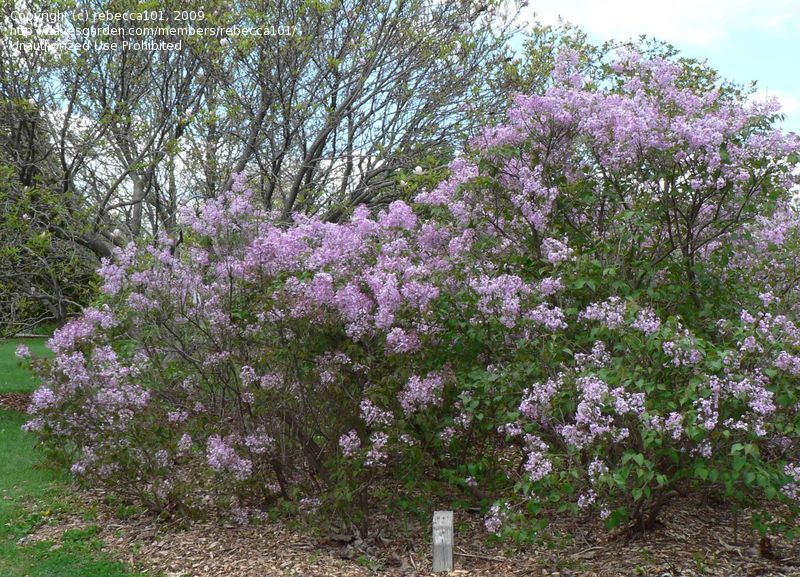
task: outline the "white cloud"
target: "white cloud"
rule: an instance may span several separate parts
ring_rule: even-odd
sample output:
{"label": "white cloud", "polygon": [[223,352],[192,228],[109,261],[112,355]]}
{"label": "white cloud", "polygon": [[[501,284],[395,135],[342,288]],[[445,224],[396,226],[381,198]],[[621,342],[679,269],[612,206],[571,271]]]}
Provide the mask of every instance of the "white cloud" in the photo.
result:
{"label": "white cloud", "polygon": [[555,23],[560,15],[567,21],[580,26],[600,38],[625,40],[644,34],[674,43],[707,46],[748,31],[765,33],[792,32],[800,34],[800,11],[797,0],[672,0],[668,2],[660,0],[533,0],[525,13],[529,18],[535,12],[539,20],[545,23]]}

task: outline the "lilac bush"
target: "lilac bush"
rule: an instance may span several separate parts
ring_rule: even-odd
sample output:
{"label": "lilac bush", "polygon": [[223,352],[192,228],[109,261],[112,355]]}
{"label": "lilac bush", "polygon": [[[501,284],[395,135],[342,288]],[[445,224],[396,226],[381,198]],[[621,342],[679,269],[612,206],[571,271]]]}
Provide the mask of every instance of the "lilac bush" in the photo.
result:
{"label": "lilac bush", "polygon": [[[183,215],[183,243],[162,237],[148,247],[127,246],[101,267],[103,300],[58,330],[49,344],[56,354],[33,401],[28,428],[69,461],[75,474],[144,501],[158,511],[263,505],[276,498],[315,500],[364,523],[380,482],[404,484],[409,493],[443,481],[488,510],[486,528],[494,534],[540,528],[550,509],[600,515],[611,526],[630,520],[645,528],[672,496],[689,491],[716,491],[738,505],[781,500],[793,516],[797,512],[800,345],[797,290],[798,220],[792,197],[800,141],[771,128],[772,105],[747,104],[737,93],[693,83],[690,71],[668,60],[625,52],[612,64],[606,86],[586,81],[574,70],[575,54],[564,52],[544,95],[516,96],[505,123],[485,129],[439,185],[373,214],[363,206],[339,224],[297,214],[289,224],[261,211],[239,178],[230,191]],[[761,529],[791,527],[765,516],[757,517]]]}

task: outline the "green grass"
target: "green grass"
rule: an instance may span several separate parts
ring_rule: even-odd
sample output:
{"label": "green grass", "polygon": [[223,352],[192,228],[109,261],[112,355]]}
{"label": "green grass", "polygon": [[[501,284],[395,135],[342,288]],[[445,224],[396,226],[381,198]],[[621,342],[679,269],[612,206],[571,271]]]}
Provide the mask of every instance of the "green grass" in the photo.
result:
{"label": "green grass", "polygon": [[35,377],[24,367],[20,366],[19,362],[15,355],[17,344],[24,344],[28,346],[34,356],[53,356],[45,345],[47,338],[40,339],[24,339],[0,340],[0,394],[12,392],[32,392],[36,387]]}
{"label": "green grass", "polygon": [[[58,542],[47,541],[26,545],[17,545],[19,540],[32,532],[37,526],[76,508],[70,497],[67,473],[41,466],[39,454],[34,450],[34,437],[20,429],[27,417],[14,411],[0,410],[0,577],[127,577],[133,574],[126,566],[101,551],[102,543],[97,537],[97,527],[90,524],[84,529],[66,531]],[[23,368],[19,367],[14,354],[17,342],[2,342],[0,346],[0,392],[26,392],[35,388],[35,381]],[[34,354],[44,353],[44,340],[25,340]]]}

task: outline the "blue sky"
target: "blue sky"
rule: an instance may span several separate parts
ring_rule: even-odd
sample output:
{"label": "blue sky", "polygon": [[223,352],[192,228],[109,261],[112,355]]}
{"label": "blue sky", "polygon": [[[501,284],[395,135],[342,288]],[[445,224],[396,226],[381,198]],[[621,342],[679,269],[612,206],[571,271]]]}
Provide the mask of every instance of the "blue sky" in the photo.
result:
{"label": "blue sky", "polygon": [[784,129],[800,133],[800,0],[532,0],[523,15],[530,21],[535,11],[538,20],[544,23],[556,23],[559,16],[585,30],[593,41],[612,39],[625,40],[644,34],[669,42],[688,56],[706,60],[725,77],[740,83],[756,80],[758,88],[755,98],[764,99],[766,94],[779,98],[786,118],[783,124]]}

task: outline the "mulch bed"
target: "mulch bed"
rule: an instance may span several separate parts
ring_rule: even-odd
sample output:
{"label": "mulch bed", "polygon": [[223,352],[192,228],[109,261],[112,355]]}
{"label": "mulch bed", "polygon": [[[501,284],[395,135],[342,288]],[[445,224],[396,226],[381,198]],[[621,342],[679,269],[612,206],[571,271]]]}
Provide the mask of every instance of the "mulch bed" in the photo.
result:
{"label": "mulch bed", "polygon": [[31,394],[27,393],[4,393],[0,395],[0,408],[22,412],[26,412],[29,404],[30,404]]}
{"label": "mulch bed", "polygon": [[[108,552],[136,568],[163,572],[169,577],[211,577],[332,576],[353,577],[379,574],[394,577],[431,574],[429,527],[378,517],[372,522],[377,536],[367,540],[336,533],[318,537],[280,521],[240,527],[221,520],[192,523],[187,527],[155,521],[146,514],[123,520],[116,518],[108,507],[98,504],[98,494],[83,493],[81,498],[94,506],[99,518],[89,523],[80,515],[69,516],[41,526],[23,542],[46,540],[58,543],[65,530],[95,524]],[[595,520],[564,520],[553,522],[545,543],[522,547],[487,543],[480,516],[457,512],[456,517],[456,554],[453,575],[483,577],[539,576],[638,577],[718,576],[723,577],[800,576],[800,544],[773,538],[767,556],[761,554],[759,538],[747,530],[746,514],[740,515],[738,541],[734,537],[733,515],[720,506],[693,498],[684,498],[663,509],[657,528],[631,539],[608,533]]]}

